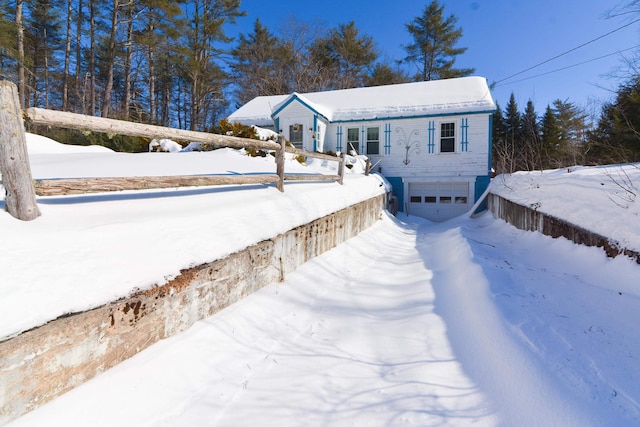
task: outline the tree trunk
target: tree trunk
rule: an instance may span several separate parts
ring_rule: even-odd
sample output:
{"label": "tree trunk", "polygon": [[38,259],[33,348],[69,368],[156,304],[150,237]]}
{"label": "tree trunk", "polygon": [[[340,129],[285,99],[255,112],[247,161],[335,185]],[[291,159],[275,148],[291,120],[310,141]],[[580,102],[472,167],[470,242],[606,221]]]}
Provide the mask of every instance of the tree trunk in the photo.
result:
{"label": "tree trunk", "polygon": [[90,57],[89,61],[90,83],[90,115],[95,115],[96,111],[96,80],[95,76],[96,68],[96,45],[95,47],[96,39],[95,7],[95,0],[90,0],[89,6],[90,10]]}
{"label": "tree trunk", "polygon": [[[78,0],[78,5],[76,26],[76,56],[75,79],[76,103],[74,111],[79,112],[86,113],[86,106],[85,102],[86,98],[86,92],[81,92],[81,84],[84,80],[81,76],[81,55],[82,51],[81,47],[82,31],[84,17],[83,16],[83,4],[82,0]],[[80,105],[78,104],[82,98],[81,110],[79,110]]]}
{"label": "tree trunk", "polygon": [[49,106],[50,87],[49,80],[49,57],[48,50],[49,46],[48,39],[48,34],[46,28],[44,30],[44,40],[43,38],[44,46],[44,69],[45,91],[45,103],[44,105],[48,110]]}
{"label": "tree trunk", "polygon": [[24,48],[24,29],[22,19],[23,0],[16,0],[16,10],[15,19],[17,31],[18,66],[18,77],[19,93],[20,107],[25,109],[26,103],[26,87],[24,63],[25,63]]}
{"label": "tree trunk", "polygon": [[67,0],[67,20],[66,33],[65,54],[63,74],[63,82],[62,105],[62,111],[68,111],[69,78],[69,68],[71,52],[71,40],[72,18],[72,0]]}
{"label": "tree trunk", "polygon": [[156,115],[157,117],[156,108],[155,85],[155,72],[154,59],[155,53],[153,48],[150,44],[148,51],[149,82],[149,103],[150,123],[156,123]]}
{"label": "tree trunk", "polygon": [[0,81],[0,171],[6,194],[5,199],[6,210],[15,218],[27,221],[37,218],[40,214],[36,201],[26,144],[24,127],[22,119],[22,112],[16,86],[12,82]]}
{"label": "tree trunk", "polygon": [[119,2],[118,0],[113,0],[113,8],[111,18],[111,29],[108,41],[107,60],[108,59],[106,84],[104,90],[102,106],[102,117],[108,117],[110,113],[111,101],[111,94],[113,87],[114,72],[116,52],[116,41],[118,20]]}
{"label": "tree trunk", "polygon": [[128,120],[130,115],[129,111],[131,103],[131,68],[133,52],[132,48],[133,42],[133,18],[134,20],[133,2],[130,1],[127,16],[127,33],[126,52],[124,72],[124,97],[123,101],[122,112],[124,120]]}

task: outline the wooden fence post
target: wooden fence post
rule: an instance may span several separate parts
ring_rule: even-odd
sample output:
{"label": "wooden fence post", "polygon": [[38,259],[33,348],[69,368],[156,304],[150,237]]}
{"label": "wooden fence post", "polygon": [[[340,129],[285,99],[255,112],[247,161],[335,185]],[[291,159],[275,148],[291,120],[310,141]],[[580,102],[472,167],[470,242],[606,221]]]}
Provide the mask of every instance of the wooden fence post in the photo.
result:
{"label": "wooden fence post", "polygon": [[7,81],[0,81],[0,170],[4,187],[6,192],[5,203],[6,210],[15,218],[27,221],[37,218],[40,214],[36,201],[36,197],[30,167],[21,108],[16,85]]}
{"label": "wooden fence post", "polygon": [[339,184],[343,185],[344,176],[345,164],[345,160],[346,160],[344,151],[340,155],[339,166],[338,166]]}
{"label": "wooden fence post", "polygon": [[286,141],[284,135],[278,135],[278,143],[280,144],[280,148],[277,152],[276,161],[277,170],[276,170],[278,177],[277,187],[280,192],[284,192],[284,173],[286,146]]}

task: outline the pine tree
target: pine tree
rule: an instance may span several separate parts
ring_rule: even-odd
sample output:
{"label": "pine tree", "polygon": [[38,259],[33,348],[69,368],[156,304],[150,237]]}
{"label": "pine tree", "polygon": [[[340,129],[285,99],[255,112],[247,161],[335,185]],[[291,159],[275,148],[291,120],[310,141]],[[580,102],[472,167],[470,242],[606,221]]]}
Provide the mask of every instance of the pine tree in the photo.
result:
{"label": "pine tree", "polygon": [[32,105],[40,107],[49,108],[50,99],[52,94],[52,85],[51,73],[56,67],[57,57],[54,53],[61,47],[60,20],[59,11],[51,0],[36,0],[29,3],[31,10],[25,22],[25,31],[28,41],[28,54],[30,69],[29,85],[31,89]]}
{"label": "pine tree", "polygon": [[148,121],[152,123],[158,123],[157,68],[159,63],[166,62],[171,55],[173,45],[185,28],[185,22],[182,18],[182,10],[179,5],[184,1],[156,0],[139,0],[139,12],[137,12],[137,25],[133,41],[143,52],[143,60],[146,65],[147,87],[147,94],[148,104],[147,113]]}
{"label": "pine tree", "polygon": [[222,65],[222,47],[232,40],[225,34],[225,25],[235,23],[236,18],[246,14],[239,9],[241,0],[195,0],[191,1],[189,24],[183,36],[181,53],[185,64],[183,68],[183,82],[188,89],[189,119],[188,127],[192,130],[205,130],[209,128],[213,128],[226,108],[225,99],[223,92],[227,77]]}
{"label": "pine tree", "polygon": [[470,68],[459,69],[454,67],[456,56],[463,54],[468,49],[454,47],[462,36],[462,29],[456,27],[457,19],[454,15],[450,15],[445,19],[443,15],[444,7],[436,0],[432,0],[430,4],[426,6],[421,16],[416,17],[412,22],[405,26],[413,38],[413,43],[405,47],[407,54],[406,61],[416,64],[418,71],[415,77],[416,81],[424,81],[465,76],[473,73],[476,69]]}
{"label": "pine tree", "polygon": [[492,123],[492,150],[493,168],[497,174],[506,172],[504,169],[504,164],[502,156],[506,151],[507,143],[507,128],[505,119],[501,109],[498,103],[496,103],[496,110],[493,114]]}
{"label": "pine tree", "polygon": [[500,162],[500,170],[510,173],[518,170],[519,145],[522,139],[522,118],[518,110],[517,101],[516,103],[515,96],[512,92],[509,101],[505,110],[505,143],[502,152],[499,152],[496,160]]}
{"label": "pine tree", "polygon": [[289,93],[289,87],[283,72],[285,65],[284,47],[280,39],[269,32],[258,19],[254,23],[253,32],[247,35],[241,34],[237,46],[231,52],[233,59],[231,66],[234,81],[237,87],[235,94],[236,98],[241,105],[258,96],[265,96]]}
{"label": "pine tree", "polygon": [[522,116],[522,138],[518,152],[519,154],[519,167],[526,170],[533,170],[537,168],[542,168],[541,163],[541,150],[540,133],[537,114],[533,102],[529,100]]}
{"label": "pine tree", "polygon": [[16,80],[17,50],[16,42],[17,36],[15,18],[11,15],[12,11],[8,0],[0,0],[0,78],[12,80]]}
{"label": "pine tree", "polygon": [[330,76],[331,86],[324,89],[343,89],[364,86],[368,71],[378,56],[373,39],[366,35],[360,35],[354,21],[344,24],[340,24],[337,28],[331,29],[326,37],[317,39],[310,49],[311,54],[322,67],[324,74]]}
{"label": "pine tree", "polygon": [[397,84],[409,82],[412,79],[399,69],[394,70],[392,66],[388,64],[378,62],[373,68],[369,75],[365,79],[365,86],[375,86]]}
{"label": "pine tree", "polygon": [[541,128],[541,133],[543,156],[544,160],[543,163],[545,168],[556,167],[562,166],[560,160],[561,130],[554,110],[548,104],[542,119]]}
{"label": "pine tree", "polygon": [[26,58],[25,56],[24,35],[23,12],[24,0],[16,0],[15,22],[17,38],[17,63],[18,85],[18,89],[21,107],[25,109],[27,102],[27,96],[25,70],[26,67],[25,62]]}
{"label": "pine tree", "polygon": [[604,105],[598,125],[590,140],[591,145],[590,158],[592,163],[631,162],[640,161],[640,77],[635,77],[620,87],[615,100]]}

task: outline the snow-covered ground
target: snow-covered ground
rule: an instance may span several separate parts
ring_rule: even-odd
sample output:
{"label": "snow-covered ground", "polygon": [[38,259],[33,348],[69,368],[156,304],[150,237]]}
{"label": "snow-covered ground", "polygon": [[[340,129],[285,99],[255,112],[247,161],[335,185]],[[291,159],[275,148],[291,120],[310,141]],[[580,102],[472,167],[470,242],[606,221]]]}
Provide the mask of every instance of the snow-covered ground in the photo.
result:
{"label": "snow-covered ground", "polygon": [[492,191],[512,201],[538,210],[607,237],[619,243],[624,248],[640,252],[640,163],[605,167],[576,167],[538,172],[520,172],[496,177],[492,182]]}
{"label": "snow-covered ground", "polygon": [[[432,426],[632,426],[640,424],[640,328],[640,266],[626,258],[608,259],[602,250],[519,230],[486,214],[476,219],[459,218],[438,224],[400,214],[398,218],[387,216],[365,232],[299,268],[282,283],[273,284],[175,336],[157,344],[41,408],[13,422],[12,427],[49,425],[230,426],[249,425],[370,426],[409,425]],[[6,310],[15,311],[3,300],[39,288],[26,296],[58,306],[79,288],[67,288],[59,299],[52,291],[68,282],[89,278],[99,286],[105,274],[113,281],[131,279],[127,286],[143,286],[177,272],[172,267],[232,251],[221,247],[241,245],[272,230],[336,206],[336,198],[344,201],[380,192],[378,178],[351,174],[344,188],[332,183],[286,184],[284,195],[271,188],[186,190],[57,198],[47,203],[39,198],[44,216],[26,224],[0,214],[2,255],[25,238],[29,241],[18,253],[0,261],[0,326],[11,332],[23,327],[5,327]],[[578,204],[570,195],[582,193],[580,179],[567,188],[558,177],[554,185],[541,184],[538,203],[564,196],[566,203]],[[65,157],[31,155],[34,176],[67,161]],[[162,162],[190,153],[154,154],[140,157],[133,170],[150,161]],[[230,162],[239,152],[224,153],[223,170],[241,170]],[[610,219],[622,208],[605,196],[601,204],[610,208]],[[128,157],[113,153],[92,164],[95,170],[112,155],[126,164]],[[139,240],[153,239],[154,248],[141,247]],[[627,224],[630,236],[639,226],[638,220]],[[193,156],[191,172],[198,170],[198,158]],[[279,214],[255,208],[263,204]],[[67,162],[68,171],[80,162]],[[129,255],[114,258],[113,251]]]}
{"label": "snow-covered ground", "polygon": [[[362,173],[364,162],[354,157],[354,168],[346,169],[345,186],[332,182],[286,182],[284,194],[271,185],[226,186],[121,192],[58,197],[41,197],[37,199],[42,215],[34,221],[22,222],[4,212],[4,201],[0,199],[0,328],[0,339],[42,324],[65,314],[83,311],[126,296],[134,289],[146,289],[176,276],[183,269],[217,259],[385,191],[381,178],[374,175],[366,178]],[[35,179],[79,177],[275,173],[274,157],[252,158],[237,150],[223,149],[210,152],[150,153],[129,154],[105,151],[99,147],[71,147],[29,135],[28,141],[32,174]],[[337,162],[315,160],[307,167],[290,158],[285,165],[286,173],[336,173]]]}

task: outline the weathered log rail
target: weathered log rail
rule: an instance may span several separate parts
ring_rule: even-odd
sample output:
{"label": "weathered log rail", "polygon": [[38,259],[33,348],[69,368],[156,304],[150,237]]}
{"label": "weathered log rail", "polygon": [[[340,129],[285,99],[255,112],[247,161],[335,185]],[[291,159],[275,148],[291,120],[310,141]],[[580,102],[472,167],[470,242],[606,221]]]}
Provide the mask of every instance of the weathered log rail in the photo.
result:
{"label": "weathered log rail", "polygon": [[[26,145],[24,126],[16,87],[12,82],[0,81],[0,172],[6,192],[5,202],[7,211],[13,216],[22,220],[32,220],[40,215],[35,196],[50,196],[130,190],[157,189],[193,186],[237,185],[248,184],[275,184],[279,191],[284,191],[284,181],[336,181],[343,185],[345,161],[344,154],[339,157],[287,147],[285,139],[281,134],[277,142],[257,140],[224,135],[178,129],[38,108],[28,108],[23,113],[33,124],[81,130],[150,138],[166,138],[179,141],[197,142],[222,147],[237,148],[253,148],[276,152],[276,174],[219,175],[132,177],[115,177],[32,180]],[[306,174],[284,174],[285,153],[339,162],[338,175]]]}

